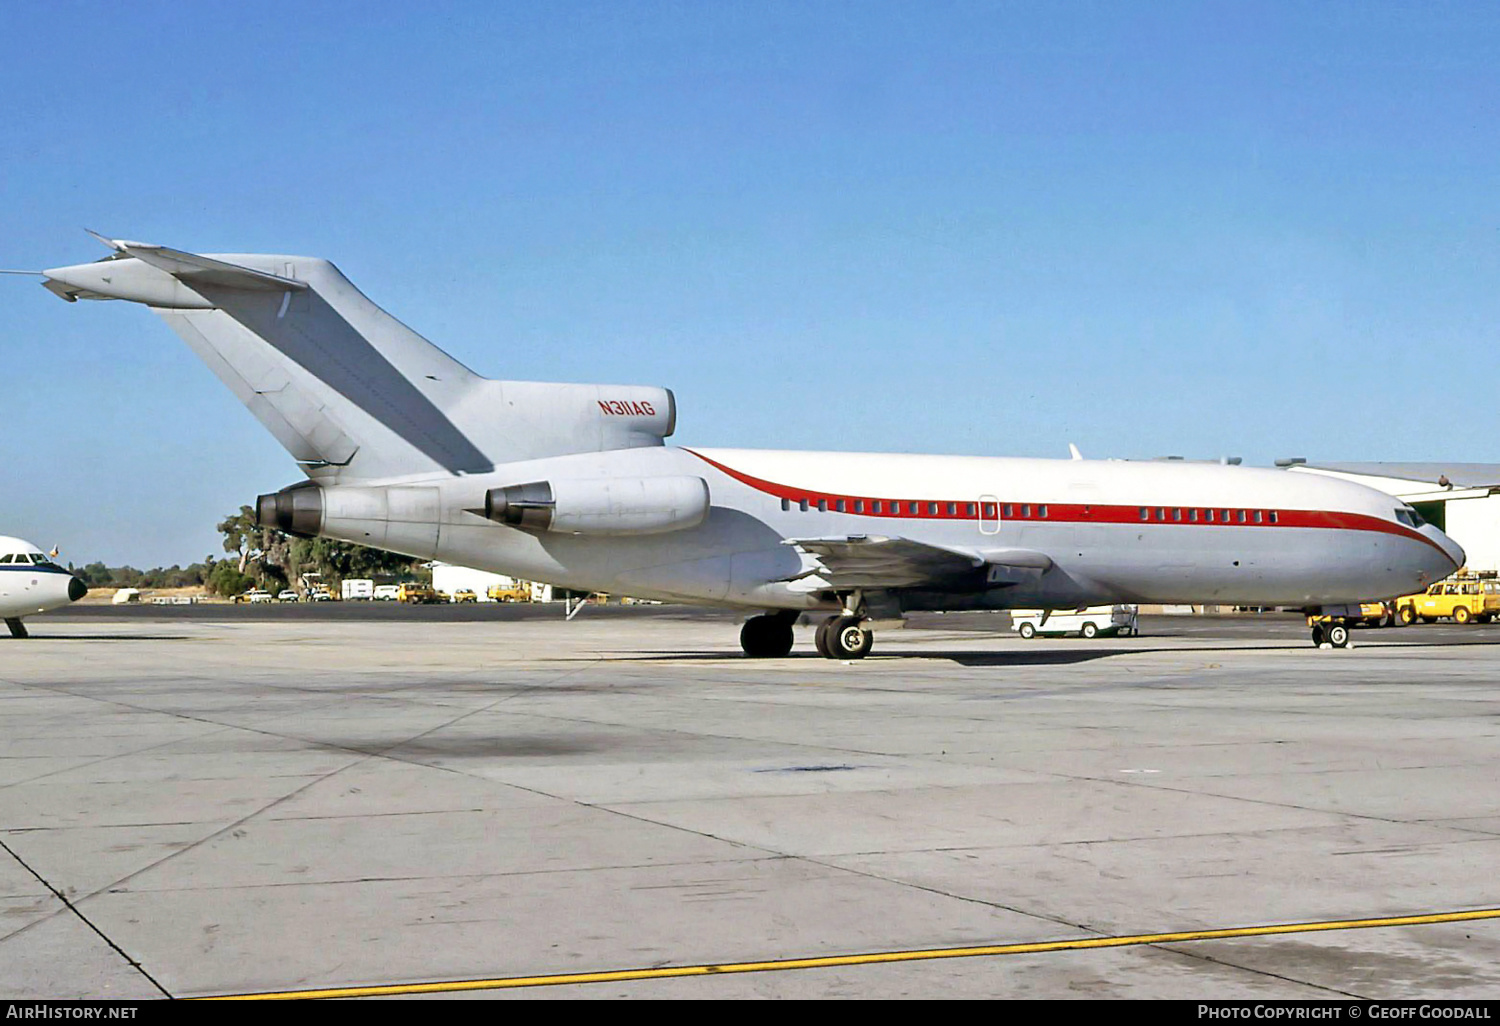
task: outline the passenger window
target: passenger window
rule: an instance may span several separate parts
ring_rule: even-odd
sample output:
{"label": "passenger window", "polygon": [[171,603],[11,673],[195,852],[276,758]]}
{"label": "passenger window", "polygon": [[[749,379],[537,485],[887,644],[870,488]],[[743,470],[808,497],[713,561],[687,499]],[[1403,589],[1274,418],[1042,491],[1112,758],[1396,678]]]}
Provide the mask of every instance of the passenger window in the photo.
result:
{"label": "passenger window", "polygon": [[983,514],[986,519],[996,519],[997,513],[995,504],[986,503],[983,507],[984,512]]}
{"label": "passenger window", "polygon": [[1272,524],[1278,524],[1278,514],[1275,510],[1269,512],[1269,522]]}
{"label": "passenger window", "polygon": [[976,515],[976,505],[973,503],[968,503],[965,508],[966,510],[966,515],[972,517]]}
{"label": "passenger window", "polygon": [[928,502],[928,516],[936,516],[938,513],[938,504],[935,502]]}
{"label": "passenger window", "polygon": [[873,500],[873,513],[880,514],[883,512],[883,502],[880,500]]}
{"label": "passenger window", "polygon": [[799,500],[799,510],[803,512],[809,511],[809,500],[804,498]]}
{"label": "passenger window", "polygon": [[957,511],[957,507],[956,503],[950,502],[947,505],[947,514],[950,516],[956,515]]}
{"label": "passenger window", "polygon": [[818,510],[821,512],[828,512],[828,504],[827,500],[821,499],[817,503]]}
{"label": "passenger window", "polygon": [[1021,518],[1031,518],[1032,513],[1030,504],[1023,504],[1021,507]]}
{"label": "passenger window", "polygon": [[1046,505],[1039,505],[1037,516],[1041,518],[1046,518],[1048,514]]}
{"label": "passenger window", "polygon": [[1188,512],[1188,516],[1189,522],[1197,522],[1199,519],[1198,509],[1190,509]]}
{"label": "passenger window", "polygon": [[1172,512],[1172,517],[1175,523],[1183,520],[1181,508],[1174,508]]}
{"label": "passenger window", "polygon": [[1013,506],[1010,504],[1005,504],[1003,507],[1003,517],[1008,519],[1014,516]]}
{"label": "passenger window", "polygon": [[1145,521],[1149,520],[1149,512],[1148,508],[1143,507],[1139,509],[1140,520]]}
{"label": "passenger window", "polygon": [[865,502],[862,500],[856,500],[854,504],[855,513],[865,513]]}
{"label": "passenger window", "polygon": [[1166,521],[1166,513],[1165,508],[1156,508],[1156,519],[1159,521]]}
{"label": "passenger window", "polygon": [[846,512],[846,504],[845,500],[836,500],[836,510],[841,513]]}
{"label": "passenger window", "polygon": [[1258,510],[1254,512],[1254,522],[1258,524],[1263,523],[1263,512]]}
{"label": "passenger window", "polygon": [[781,498],[781,509],[784,511],[790,511],[790,500],[787,498]]}

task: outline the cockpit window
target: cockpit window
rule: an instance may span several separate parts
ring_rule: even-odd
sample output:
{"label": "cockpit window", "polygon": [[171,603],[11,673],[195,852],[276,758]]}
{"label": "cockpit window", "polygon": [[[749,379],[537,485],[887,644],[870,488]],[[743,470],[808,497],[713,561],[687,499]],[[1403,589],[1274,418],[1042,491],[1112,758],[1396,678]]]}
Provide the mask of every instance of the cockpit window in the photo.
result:
{"label": "cockpit window", "polygon": [[0,564],[11,564],[17,561],[18,557],[12,554],[7,554],[0,557]]}
{"label": "cockpit window", "polygon": [[1423,519],[1411,506],[1403,506],[1394,511],[1397,519],[1400,523],[1413,528],[1419,528],[1426,523]]}

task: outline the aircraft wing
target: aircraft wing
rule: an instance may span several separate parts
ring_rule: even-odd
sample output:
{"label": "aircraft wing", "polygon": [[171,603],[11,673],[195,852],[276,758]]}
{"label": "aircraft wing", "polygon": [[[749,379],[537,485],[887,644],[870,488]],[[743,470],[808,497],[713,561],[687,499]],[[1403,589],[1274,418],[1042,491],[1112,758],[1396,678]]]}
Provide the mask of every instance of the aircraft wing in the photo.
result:
{"label": "aircraft wing", "polygon": [[1010,549],[985,552],[958,549],[905,538],[868,535],[848,535],[818,538],[790,539],[786,542],[814,559],[816,564],[787,580],[817,577],[833,588],[977,588],[1017,584],[1037,577],[1052,565],[1050,558],[1036,551]]}

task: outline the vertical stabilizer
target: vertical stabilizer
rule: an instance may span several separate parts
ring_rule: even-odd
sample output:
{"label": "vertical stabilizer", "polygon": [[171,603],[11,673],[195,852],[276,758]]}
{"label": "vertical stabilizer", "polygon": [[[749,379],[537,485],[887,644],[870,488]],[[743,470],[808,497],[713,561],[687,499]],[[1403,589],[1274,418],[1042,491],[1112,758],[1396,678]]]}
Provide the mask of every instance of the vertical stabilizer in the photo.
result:
{"label": "vertical stabilizer", "polygon": [[264,255],[201,255],[139,243],[107,240],[116,253],[102,261],[46,271],[46,287],[64,299],[121,299],[146,304],[175,330],[313,478],[346,481],[418,476],[483,474],[504,462],[580,452],[661,444],[676,422],[672,393],[661,388],[492,381],[476,375],[370,301],[326,259]]}

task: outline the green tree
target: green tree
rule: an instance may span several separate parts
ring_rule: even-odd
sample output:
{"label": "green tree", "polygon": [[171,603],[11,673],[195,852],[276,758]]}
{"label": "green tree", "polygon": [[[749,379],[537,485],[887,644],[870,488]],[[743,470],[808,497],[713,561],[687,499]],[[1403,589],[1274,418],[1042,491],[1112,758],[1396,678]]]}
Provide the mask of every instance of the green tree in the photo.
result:
{"label": "green tree", "polygon": [[[214,568],[211,572],[212,587],[221,595],[239,593],[252,581],[272,591],[293,586],[308,572],[316,571],[326,587],[337,589],[341,581],[348,578],[383,577],[409,580],[427,577],[411,557],[373,548],[326,538],[295,538],[276,529],[256,525],[252,508],[243,505],[237,513],[225,518],[217,527],[224,536],[224,550],[238,557],[236,576],[232,577],[222,569]],[[223,590],[242,580],[248,583],[232,591]]]}

